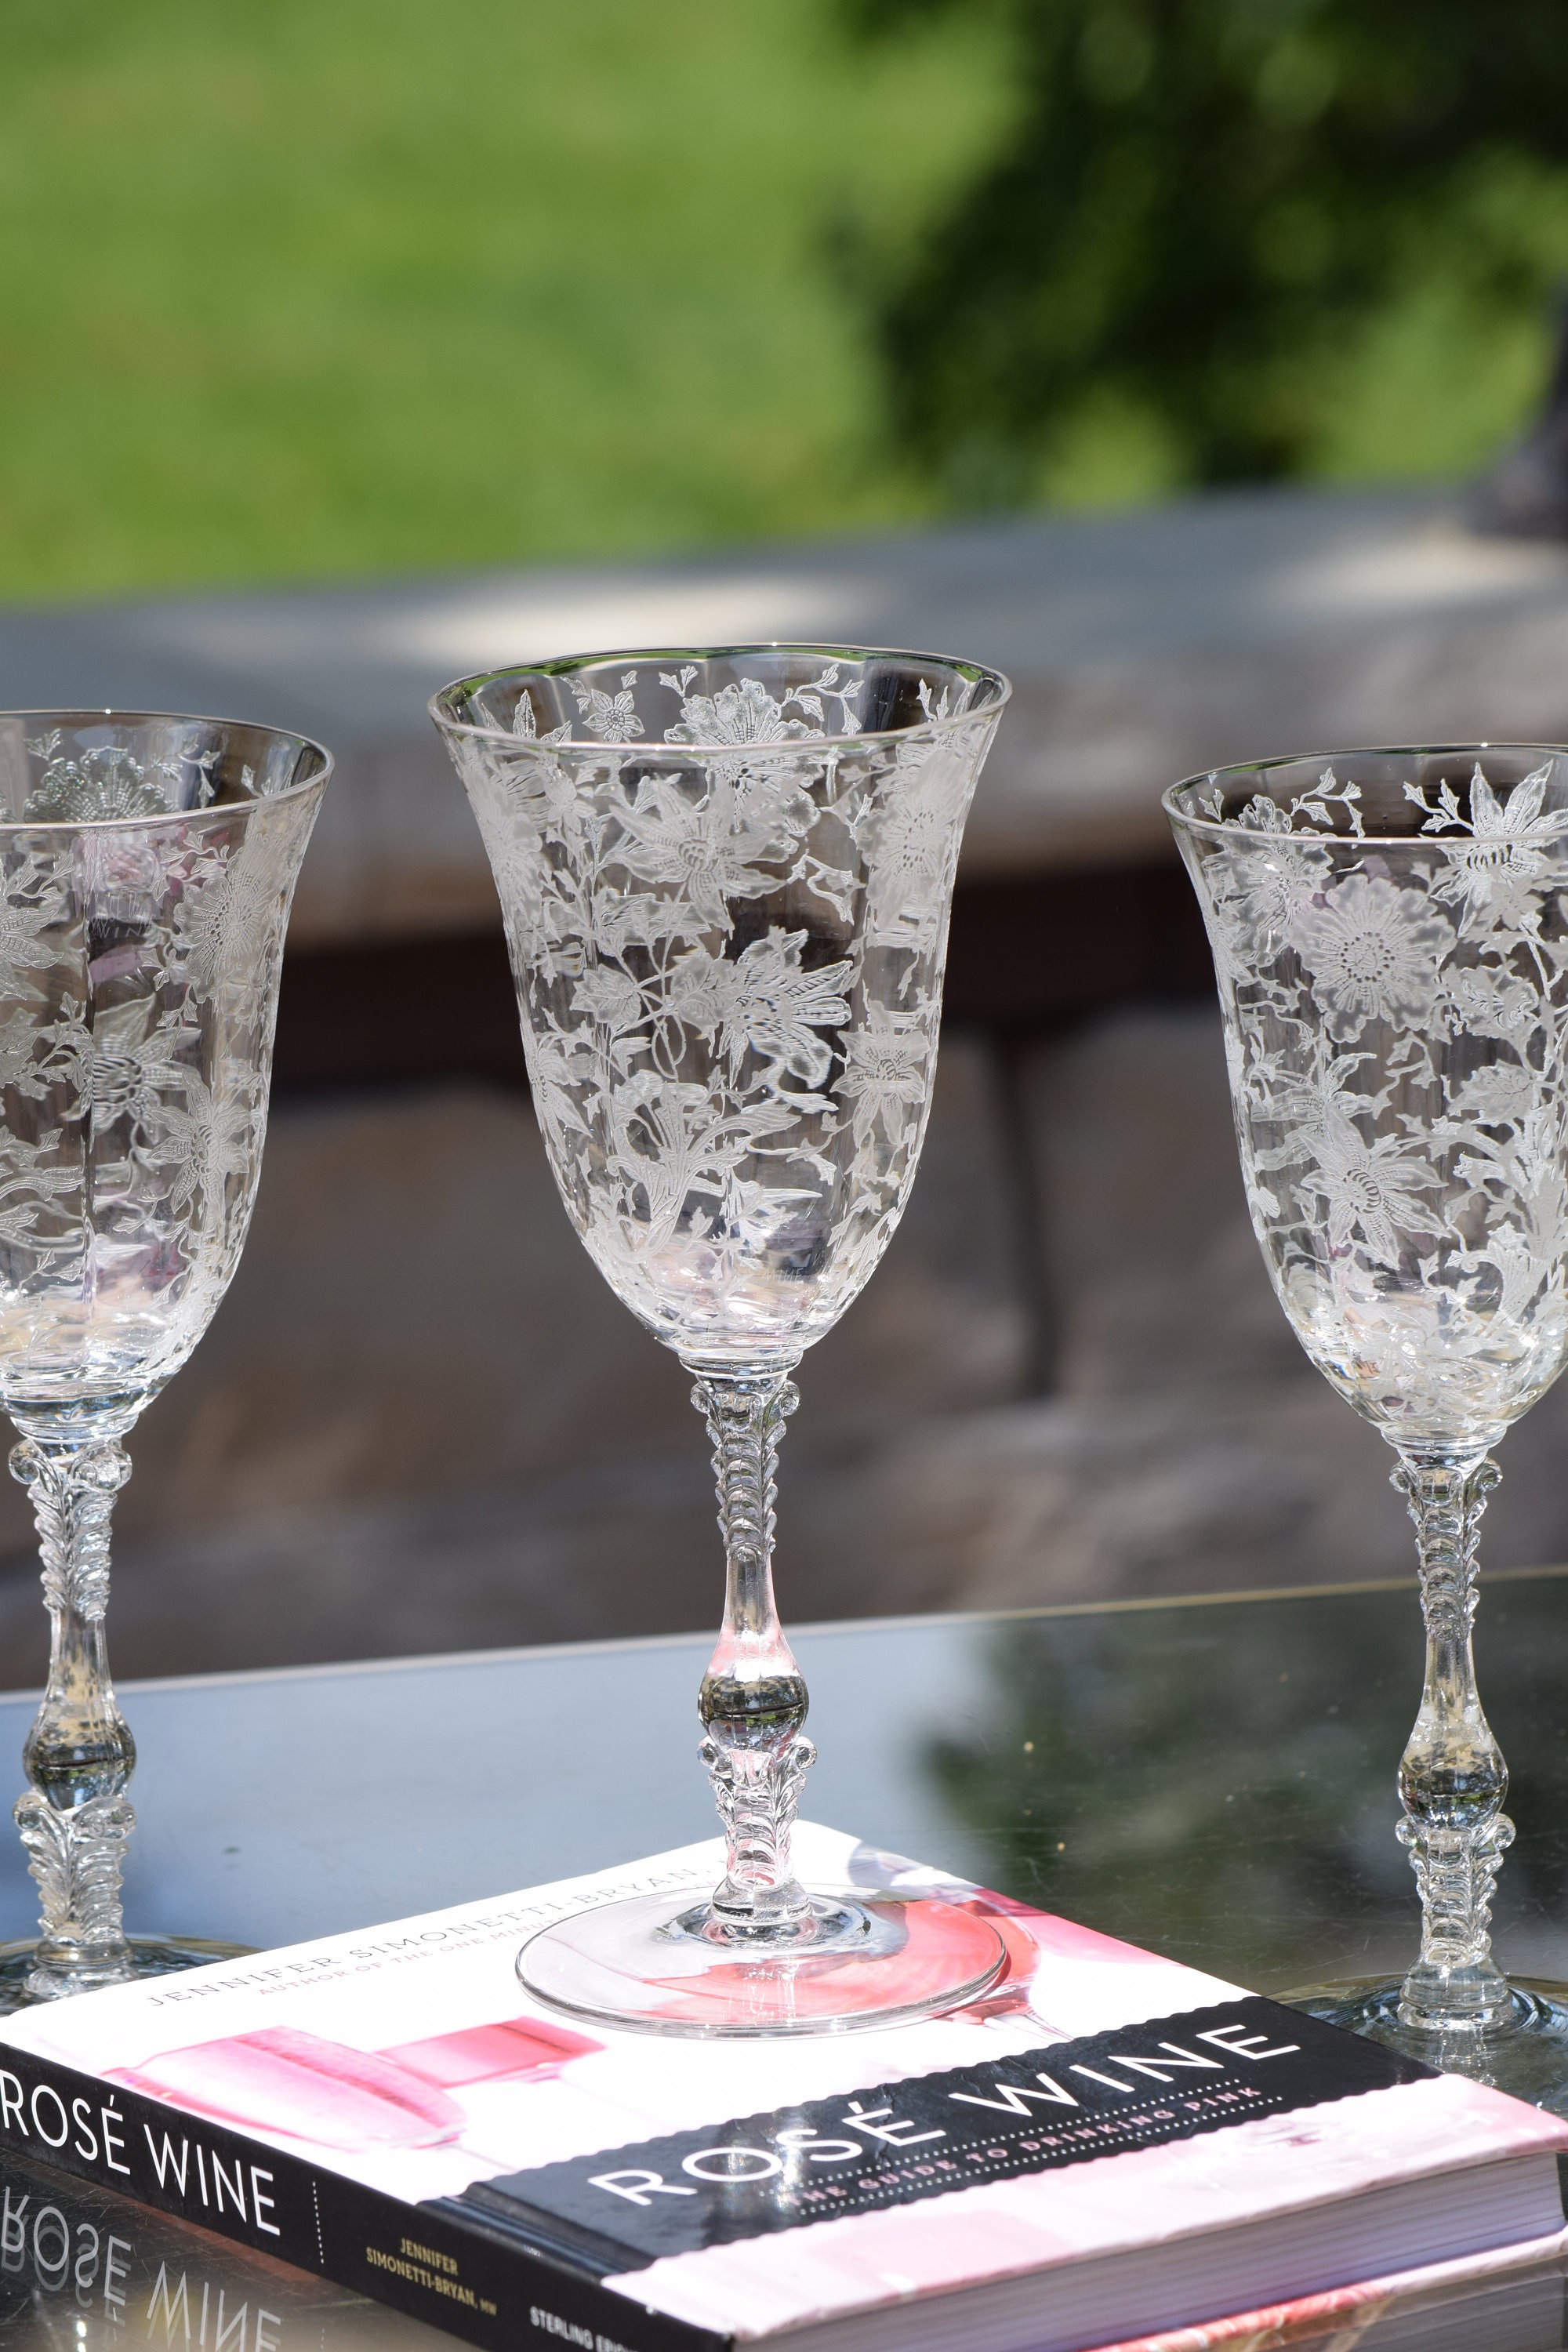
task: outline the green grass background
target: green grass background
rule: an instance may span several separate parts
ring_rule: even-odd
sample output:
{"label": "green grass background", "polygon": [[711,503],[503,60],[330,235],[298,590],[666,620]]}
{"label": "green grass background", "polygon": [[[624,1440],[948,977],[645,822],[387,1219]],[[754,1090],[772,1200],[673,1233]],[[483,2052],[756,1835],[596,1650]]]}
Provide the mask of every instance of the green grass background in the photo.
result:
{"label": "green grass background", "polygon": [[[979,14],[962,10],[914,47],[858,48],[837,29],[829,0],[0,0],[0,598],[33,600],[219,581],[349,576],[856,529],[934,512],[934,499],[887,446],[852,278],[830,261],[836,221],[858,224],[845,251],[896,256],[998,133],[1008,109],[1008,59]],[[1450,472],[1483,457],[1527,410],[1544,365],[1544,327],[1532,311],[1479,308],[1441,251],[1414,263],[1409,288],[1362,346],[1334,354],[1321,469],[1342,478]],[[1131,499],[1172,486],[1157,429],[1108,410],[1042,471],[1041,497],[1072,504]]]}

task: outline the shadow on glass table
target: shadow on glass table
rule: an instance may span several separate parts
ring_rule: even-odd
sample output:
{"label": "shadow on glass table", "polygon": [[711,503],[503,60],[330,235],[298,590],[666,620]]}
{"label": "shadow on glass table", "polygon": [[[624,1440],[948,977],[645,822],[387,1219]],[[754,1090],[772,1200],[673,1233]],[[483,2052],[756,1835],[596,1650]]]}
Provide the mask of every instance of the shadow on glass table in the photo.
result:
{"label": "shadow on glass table", "polygon": [[[1403,1967],[1415,1950],[1417,1909],[1409,1866],[1394,1839],[1394,1768],[1420,1697],[1420,1622],[1413,1584],[823,1626],[793,1636],[810,1686],[819,1750],[803,1811],[1260,1990]],[[707,1635],[125,1685],[122,1697],[141,1750],[126,1913],[137,1930],[196,1931],[266,1947],[487,1896],[714,1833],[705,1778],[696,1759],[695,1689],[711,1643]],[[0,2263],[7,2343],[85,2342],[100,2326],[202,2352],[283,2352],[302,2332],[336,2352],[432,2330],[268,2263],[268,2303],[246,2255],[202,2234],[43,2172],[35,2185],[5,2180]],[[1489,1577],[1478,1632],[1489,1710],[1514,1775],[1509,1807],[1520,1828],[1497,1906],[1498,1953],[1516,1973],[1568,1975],[1568,1570]],[[1487,2352],[1542,2352],[1568,2342],[1556,2270],[1321,2339],[1345,2347],[1487,2347]],[[25,1934],[34,1915],[19,1848],[0,1836],[0,1937]],[[110,2236],[137,2248],[139,2304],[104,2305]],[[35,1700],[0,1700],[0,1752],[17,1756]],[[173,2320],[156,2285],[177,2262],[193,2284]],[[60,2273],[61,2227],[75,2251]]]}

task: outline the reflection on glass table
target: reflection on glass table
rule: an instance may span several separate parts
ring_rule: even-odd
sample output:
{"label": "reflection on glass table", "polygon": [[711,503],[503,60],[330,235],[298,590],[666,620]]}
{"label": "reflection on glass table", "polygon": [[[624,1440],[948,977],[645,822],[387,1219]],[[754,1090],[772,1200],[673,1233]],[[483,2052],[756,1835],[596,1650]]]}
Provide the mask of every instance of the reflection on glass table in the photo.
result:
{"label": "reflection on glass table", "polygon": [[[845,1729],[824,1756],[812,1785],[811,1812],[1267,1992],[1288,1988],[1308,1965],[1324,1977],[1397,1966],[1408,1934],[1407,1864],[1391,1833],[1399,1801],[1388,1769],[1412,1707],[1408,1586],[816,1627],[795,1644],[816,1696]],[[132,1853],[132,1897],[178,1928],[189,1920],[258,1947],[383,1921],[711,1834],[706,1782],[694,1756],[689,1697],[705,1636],[145,1684],[135,1692],[149,1833]],[[1562,1710],[1568,1571],[1491,1576],[1482,1629],[1489,1687],[1506,1706],[1522,1801],[1495,1935],[1515,1973],[1568,1974],[1568,1722]],[[216,2294],[229,2321],[248,2303],[245,2344],[231,2333],[224,2352],[282,2352],[309,2326],[311,2352],[397,2341],[418,2325],[273,2264],[267,2303],[247,2258],[216,2241],[121,2206],[122,2223],[85,2220],[141,2247],[174,2249],[192,2283],[190,2344],[216,2352]],[[1564,2344],[1563,2289],[1555,2272],[1419,2314],[1391,2314],[1357,2339],[1360,2351],[1545,2352]],[[0,2252],[6,2346],[82,2345],[119,2326],[103,2303],[102,2273],[80,2289],[37,2272],[30,2238]],[[566,1734],[588,1709],[637,1712],[649,1768],[629,1789],[613,1754],[585,1754]],[[186,2345],[153,2302],[161,2263],[172,2292],[175,2256],[161,2250],[123,2317],[138,2340]],[[26,1928],[30,1889],[19,1864],[0,1851],[0,1934]],[[80,2208],[80,2186],[41,2175],[45,2209]],[[0,1737],[18,1736],[34,1703],[0,1700]],[[332,1805],[323,1809],[321,1759],[333,1757]]]}

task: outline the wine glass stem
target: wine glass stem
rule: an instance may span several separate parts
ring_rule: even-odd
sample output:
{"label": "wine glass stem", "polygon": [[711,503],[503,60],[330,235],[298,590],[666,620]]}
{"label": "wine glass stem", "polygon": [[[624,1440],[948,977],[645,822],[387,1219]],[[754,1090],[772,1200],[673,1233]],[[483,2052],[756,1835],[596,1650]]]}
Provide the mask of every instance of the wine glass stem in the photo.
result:
{"label": "wine glass stem", "polygon": [[808,1705],[805,1685],[779,1623],[772,1580],[776,1457],[784,1420],[799,1401],[788,1374],[794,1364],[714,1372],[689,1363],[697,1376],[692,1401],[705,1416],[712,1444],[727,1573],[725,1614],[720,1637],[701,1685],[699,1708],[706,1734],[700,1751],[710,1776],[726,1835],[726,1874],[712,1899],[713,1913],[728,1928],[761,1938],[805,1916],[809,1901],[792,1874],[790,1846],[798,1792],[816,1751],[803,1731]]}
{"label": "wine glass stem", "polygon": [[1476,2031],[1505,2021],[1512,1998],[1489,1948],[1490,1906],[1501,1858],[1513,1839],[1513,1825],[1500,1811],[1509,1786],[1506,1765],[1482,1710],[1475,1676],[1470,1630],[1477,1604],[1476,1558],[1480,1517],[1500,1474],[1484,1454],[1436,1456],[1403,1449],[1392,1481],[1405,1496],[1417,1535],[1426,1654],[1422,1706],[1400,1766],[1399,1787],[1405,1815],[1397,1832],[1411,1854],[1423,1906],[1422,1952],[1404,1982],[1399,2011],[1404,2022],[1431,2032]]}
{"label": "wine glass stem", "polygon": [[40,1895],[42,1934],[27,1989],[37,1997],[52,1997],[131,1978],[134,1969],[124,1931],[120,1893],[123,1852],[136,1818],[123,1793],[135,1764],[135,1744],[118,1706],[109,1671],[104,1620],[109,1591],[110,1522],[114,1501],[132,1467],[119,1435],[98,1431],[89,1435],[25,1434],[9,1457],[12,1473],[29,1492],[39,1536],[44,1598],[51,1621],[51,1656],[45,1695],[24,1747],[23,1760],[31,1787],[16,1806],[16,1818]]}

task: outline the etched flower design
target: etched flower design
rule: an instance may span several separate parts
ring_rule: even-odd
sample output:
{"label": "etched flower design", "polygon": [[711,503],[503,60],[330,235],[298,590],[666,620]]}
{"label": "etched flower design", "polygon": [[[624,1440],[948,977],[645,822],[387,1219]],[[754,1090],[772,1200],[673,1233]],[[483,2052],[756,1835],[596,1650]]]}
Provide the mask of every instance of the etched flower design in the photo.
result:
{"label": "etched flower design", "polygon": [[507,853],[517,863],[538,854],[542,835],[552,829],[565,835],[582,818],[573,772],[557,748],[571,737],[572,726],[567,722],[540,736],[531,697],[521,693],[513,710],[511,731],[518,747],[515,751],[478,745],[471,755],[491,773],[499,788],[493,806],[480,814],[492,856]]}
{"label": "etched flower design", "polygon": [[[1358,1075],[1372,1056],[1357,1053],[1319,1060],[1309,1072],[1281,1070],[1265,1058],[1252,1070],[1247,1094],[1266,1118],[1287,1122],[1311,1134],[1342,1129],[1353,1133],[1353,1120],[1362,1115],[1375,1117],[1379,1107],[1377,1096],[1365,1093],[1357,1085]],[[1268,1159],[1268,1165],[1285,1165],[1288,1150]]]}
{"label": "etched flower design", "polygon": [[[514,708],[511,730],[515,738],[549,751],[570,739],[572,730],[568,721],[541,736],[538,732],[536,717],[531,697],[525,688],[520,695]],[[630,700],[624,694],[620,700]]]}
{"label": "etched flower design", "polygon": [[[116,819],[130,820],[167,812],[170,803],[166,792],[153,779],[154,775],[177,776],[177,767],[170,762],[142,763],[126,746],[91,747],[76,757],[51,757],[25,805],[23,817],[43,821],[76,823]],[[29,750],[53,750],[53,740],[47,738]]]}
{"label": "etched flower design", "polygon": [[[616,891],[603,888],[595,895],[590,915],[593,942],[601,955],[621,960],[635,948],[653,948],[709,926],[692,921],[679,899],[647,891]],[[721,927],[729,928],[726,917]]]}
{"label": "etched flower design", "polygon": [[717,1041],[718,1051],[727,1057],[732,1084],[749,1050],[763,1058],[769,1081],[784,1071],[814,1088],[820,1086],[832,1066],[833,1047],[816,1032],[846,1024],[851,1013],[845,992],[853,979],[853,967],[847,961],[803,971],[802,957],[808,934],[774,928],[731,961],[713,956],[700,947],[680,959],[671,971],[665,1008],[678,1020]]}
{"label": "etched flower design", "polygon": [[1529,982],[1502,965],[1480,964],[1452,971],[1444,980],[1443,997],[1458,1024],[1471,1034],[1517,1043],[1542,1020],[1542,1008],[1538,992]]}
{"label": "etched flower design", "polygon": [[848,1034],[844,1043],[845,1066],[837,1092],[854,1102],[853,1132],[857,1146],[863,1146],[879,1119],[891,1135],[906,1125],[924,1103],[929,1089],[931,1042],[925,1024],[916,1016],[890,1015],[872,1019]]}
{"label": "etched flower design", "polygon": [[[721,754],[703,761],[708,775],[729,785],[750,819],[777,830],[792,844],[809,830],[816,814],[806,783],[818,769],[814,758],[779,747],[822,739],[824,728],[786,716],[786,703],[773,697],[760,680],[743,679],[730,683],[713,696],[689,694],[686,689],[696,670],[689,667],[676,675],[660,673],[660,684],[682,696],[682,719],[665,730],[665,740]],[[808,691],[789,698],[822,716],[821,696]]]}
{"label": "etched flower design", "polygon": [[825,730],[785,716],[784,705],[769,694],[763,683],[752,677],[727,684],[714,696],[685,694],[684,685],[695,672],[689,670],[677,677],[661,673],[661,683],[683,694],[681,719],[665,729],[665,741],[701,748],[776,744],[822,738]]}
{"label": "etched flower design", "polygon": [[44,890],[36,899],[24,898],[15,887],[0,894],[0,990],[9,996],[28,989],[23,974],[46,970],[57,961],[58,950],[40,935],[64,918],[64,893],[57,887]]}
{"label": "etched flower design", "polygon": [[1518,1126],[1537,1108],[1540,1084],[1531,1073],[1517,1063],[1498,1063],[1472,1074],[1452,1096],[1451,1109],[1489,1126]]}
{"label": "etched flower design", "polygon": [[955,851],[957,822],[970,783],[964,762],[940,744],[926,751],[920,763],[895,772],[882,793],[856,820],[852,831],[868,866],[868,918],[872,938],[879,943],[923,947],[940,926],[948,896],[948,865]]}
{"label": "etched flower design", "polygon": [[1542,813],[1542,803],[1551,771],[1544,767],[1519,782],[1501,803],[1478,763],[1471,780],[1468,820],[1451,814],[1452,791],[1445,787],[1443,809],[1423,830],[1449,822],[1467,824],[1472,840],[1446,845],[1449,869],[1434,886],[1434,897],[1460,900],[1468,913],[1485,911],[1492,924],[1531,934],[1538,932],[1542,910],[1541,876],[1550,869],[1549,849],[1561,843],[1566,820],[1563,811]]}
{"label": "etched flower design", "polygon": [[226,1094],[212,1088],[194,1069],[184,1073],[184,1105],[161,1100],[149,1112],[148,1123],[153,1156],[169,1173],[166,1196],[170,1208],[178,1213],[192,1210],[199,1198],[209,1217],[216,1211],[228,1181],[246,1174],[253,1157],[257,1112],[246,1093]]}
{"label": "etched flower design", "polygon": [[[669,1240],[695,1200],[723,1201],[728,1175],[753,1150],[752,1122],[727,1109],[711,1087],[696,1082],[667,1080],[645,1070],[616,1089],[610,1107],[617,1147],[613,1160],[626,1187],[638,1245],[658,1246]],[[647,1213],[639,1215],[634,1197],[640,1192]]]}
{"label": "etched flower design", "polygon": [[1247,978],[1250,961],[1237,965],[1235,958],[1271,960],[1289,938],[1297,919],[1324,885],[1328,867],[1323,853],[1271,843],[1236,861],[1234,887],[1215,901],[1214,912],[1221,931],[1227,971]]}
{"label": "etched flower design", "polygon": [[16,1137],[8,1139],[0,1170],[0,1242],[38,1246],[37,1223],[53,1202],[80,1191],[79,1166],[50,1164],[60,1145],[61,1131],[55,1128],[32,1143]]}
{"label": "etched flower design", "polygon": [[1423,833],[1468,832],[1471,842],[1444,842],[1451,875],[1436,886],[1439,894],[1451,894],[1458,887],[1484,900],[1494,882],[1505,876],[1519,879],[1538,876],[1548,867],[1547,850],[1560,845],[1568,820],[1568,811],[1542,811],[1545,790],[1553,772],[1548,763],[1513,785],[1506,801],[1500,801],[1478,761],[1470,777],[1468,815],[1463,814],[1451,785],[1442,785],[1435,810],[1422,789],[1406,784],[1406,797],[1429,813]]}
{"label": "etched flower design", "polygon": [[[1478,770],[1465,806],[1452,785],[1406,794],[1426,812],[1422,831],[1403,852],[1364,833],[1359,807],[1329,772],[1292,813],[1339,842],[1291,845],[1256,822],[1204,856],[1205,901],[1226,1006],[1231,1073],[1253,1219],[1308,1349],[1336,1381],[1344,1373],[1373,1419],[1421,1412],[1437,1428],[1454,1412],[1481,1422],[1523,1409],[1559,1343],[1526,1257],[1568,1266],[1568,1161],[1563,1131],[1568,1014],[1557,1003],[1568,965],[1540,920],[1565,849],[1542,809],[1545,772],[1525,780],[1506,804]],[[1487,1390],[1450,1384],[1445,1363],[1481,1363]],[[1478,1069],[1475,1046],[1489,1037],[1509,1049]],[[1467,923],[1478,907],[1487,919],[1483,940]],[[1292,888],[1305,860],[1311,887]]]}
{"label": "etched flower design", "polygon": [[536,1115],[547,1134],[559,1140],[568,1129],[586,1136],[588,1126],[574,1097],[574,1089],[594,1081],[594,1056],[552,1030],[524,1028],[523,1038],[526,1063]]}
{"label": "etched flower design", "polygon": [[1454,939],[1447,923],[1423,915],[1424,897],[1380,878],[1355,872],[1296,912],[1289,935],[1312,977],[1315,995],[1329,1035],[1342,1042],[1357,1036],[1373,1021],[1415,1024],[1428,1018],[1436,998],[1441,963]]}
{"label": "etched flower design", "polygon": [[1274,835],[1289,835],[1293,830],[1290,815],[1281,804],[1268,794],[1258,793],[1254,796],[1231,822],[1246,829]]}
{"label": "etched flower design", "polygon": [[1521,1327],[1545,1286],[1560,1297],[1562,1288],[1562,1266],[1510,1223],[1502,1222],[1489,1228],[1482,1252],[1455,1252],[1455,1262],[1472,1273],[1475,1279],[1465,1306],[1485,1320],[1468,1340],[1471,1349],[1495,1349],[1499,1341],[1498,1325]]}
{"label": "etched flower design", "polygon": [[0,1023],[0,1090],[16,1088],[29,1096],[42,1091],[35,1055],[37,1033],[34,1023],[23,1013],[16,1013]]}
{"label": "etched flower design", "polygon": [[508,806],[493,817],[486,834],[486,844],[501,894],[503,923],[515,955],[530,963],[542,950],[546,934],[543,926],[544,899],[538,879],[541,845],[539,833],[521,812]]}
{"label": "etched flower design", "polygon": [[224,855],[204,860],[207,869],[199,886],[186,891],[175,915],[174,945],[184,954],[185,977],[193,996],[208,999],[225,986],[243,992],[261,985],[266,978],[261,961],[263,945],[273,931],[287,870],[289,837],[283,827],[270,835],[264,817],[254,817],[244,838],[228,845]]}
{"label": "etched flower design", "polygon": [[646,730],[635,709],[635,688],[637,673],[635,669],[622,675],[619,692],[612,695],[585,681],[571,681],[586,731],[598,740],[624,745],[644,736]]}
{"label": "etched flower design", "polygon": [[128,1111],[148,1114],[170,1087],[184,1087],[192,1074],[191,1055],[200,1047],[201,1031],[174,1019],[147,1031],[149,1002],[144,998],[99,1014],[92,1033],[82,1032],[90,1068],[88,1084],[95,1120],[110,1120]]}
{"label": "etched flower design", "polygon": [[[763,870],[765,862],[776,861],[784,849],[770,827],[757,821],[742,806],[731,785],[715,781],[702,803],[690,802],[670,778],[644,778],[632,803],[619,813],[623,837],[613,855],[637,878],[679,888],[684,911],[699,929],[730,929],[727,899],[763,895],[776,887],[777,877]],[[666,919],[664,936],[673,929]]]}
{"label": "etched flower design", "polygon": [[1397,1265],[1405,1234],[1438,1233],[1440,1222],[1422,1195],[1441,1188],[1441,1180],[1417,1148],[1393,1135],[1368,1144],[1349,1121],[1336,1121],[1305,1136],[1315,1165],[1315,1186],[1325,1202],[1329,1244],[1335,1251],[1345,1247],[1358,1230],[1370,1255],[1384,1265]]}
{"label": "etched flower design", "polygon": [[74,1100],[66,1116],[75,1116],[87,1091],[93,1048],[91,1034],[76,1017],[72,1000],[62,1001],[60,1020],[42,1026],[20,1010],[0,1023],[0,1091],[13,1089],[26,1098],[38,1100],[55,1087],[66,1087]]}
{"label": "etched flower design", "polygon": [[605,964],[597,964],[575,982],[573,995],[573,1010],[582,1013],[617,1034],[638,1025],[647,1016],[642,992],[636,982],[627,973]]}

